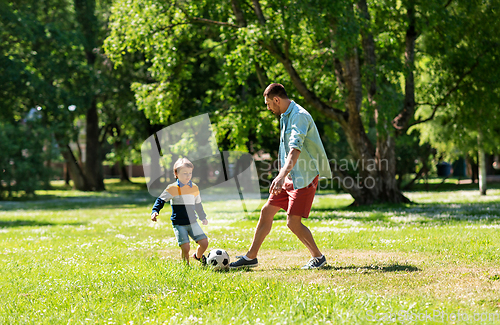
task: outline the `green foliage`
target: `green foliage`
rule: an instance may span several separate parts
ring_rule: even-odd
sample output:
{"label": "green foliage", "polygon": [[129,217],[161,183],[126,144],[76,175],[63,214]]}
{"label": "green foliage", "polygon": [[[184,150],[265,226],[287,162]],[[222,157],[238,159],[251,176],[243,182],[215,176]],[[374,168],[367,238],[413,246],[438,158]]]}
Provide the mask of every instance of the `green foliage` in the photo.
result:
{"label": "green foliage", "polygon": [[[77,102],[68,97],[68,91],[72,81],[78,81],[77,69],[78,65],[78,44],[74,44],[77,37],[73,30],[72,22],[65,19],[71,13],[66,1],[55,0],[41,3],[26,1],[3,3],[0,9],[2,17],[1,23],[2,56],[5,64],[1,64],[2,74],[5,78],[1,81],[5,86],[0,88],[5,92],[1,98],[4,107],[3,114],[11,120],[18,120],[32,108],[38,105],[43,108],[57,111],[60,104],[67,106]],[[58,120],[64,120],[66,113],[58,114]]]}
{"label": "green foliage", "polygon": [[[0,3],[0,72],[3,77],[0,81],[0,115],[2,119],[15,124],[20,120],[34,107],[40,107],[44,125],[53,132],[44,134],[46,141],[52,141],[53,136],[62,147],[71,142],[76,142],[89,107],[95,102],[99,116],[100,140],[106,151],[112,151],[110,161],[121,163],[134,161],[139,164],[137,152],[150,127],[149,121],[145,118],[144,113],[137,110],[131,84],[135,80],[142,80],[146,78],[137,56],[126,56],[120,69],[113,69],[113,65],[101,49],[102,43],[108,32],[107,25],[111,1],[74,1],[62,0],[36,1],[25,0]],[[90,150],[95,150],[90,143],[86,146]]]}
{"label": "green foliage", "polygon": [[[343,61],[354,47],[362,59],[361,32],[369,32],[374,35],[377,59],[375,70],[371,71],[365,65],[361,65],[365,88],[370,76],[375,73],[377,84],[378,125],[374,125],[373,107],[364,98],[361,115],[372,143],[376,141],[376,131],[383,135],[394,133],[387,125],[402,108],[404,96],[404,79],[408,72],[404,62],[405,36],[407,25],[407,3],[393,0],[369,2],[369,10],[372,20],[368,22],[351,1],[302,1],[298,4],[287,1],[260,1],[266,23],[262,25],[251,4],[239,2],[246,25],[239,28],[231,5],[208,0],[195,2],[135,1],[116,0],[113,5],[110,21],[110,35],[105,42],[106,54],[118,66],[129,53],[142,53],[151,80],[133,84],[138,106],[154,123],[171,123],[204,112],[210,112],[212,121],[217,125],[218,139],[224,149],[232,148],[273,151],[276,121],[265,112],[261,96],[263,86],[258,79],[258,67],[263,68],[266,79],[284,84],[292,98],[307,107],[307,103],[298,93],[273,51],[275,47],[287,55],[305,83],[323,101],[334,108],[343,109],[348,94],[339,85],[335,72],[337,60]],[[428,16],[437,19],[448,15],[440,3],[418,4],[418,31],[428,40],[437,22],[429,26],[425,22]],[[428,53],[416,51],[416,70],[431,66]],[[431,101],[429,97],[438,95],[432,87],[428,87],[422,82],[417,90],[421,98]],[[334,144],[340,136],[332,134],[324,139]],[[330,150],[331,155],[339,154]]]}
{"label": "green foliage", "polygon": [[398,154],[396,158],[396,172],[398,176],[398,182],[402,184],[404,177],[409,174],[411,175],[420,172],[422,172],[425,176],[434,171],[435,160],[433,162],[435,152],[428,143],[420,143],[420,132],[417,130],[412,130],[408,136],[404,137],[398,137],[396,140],[396,148]]}
{"label": "green foliage", "polygon": [[[279,82],[285,85],[291,97],[304,106],[314,115],[331,158],[342,159],[351,155],[342,129],[314,110],[298,92],[282,62],[289,60],[308,89],[312,90],[319,99],[332,108],[345,110],[348,94],[335,72],[348,57],[356,53],[363,81],[360,116],[371,144],[396,133],[390,122],[403,109],[406,91],[405,79],[412,70],[416,78],[417,114],[409,121],[430,116],[436,104],[438,108],[434,123],[419,128],[422,138],[450,156],[475,151],[475,134],[479,126],[487,141],[487,149],[492,153],[498,146],[498,60],[498,0],[479,1],[419,2],[392,0],[369,1],[367,5],[371,20],[367,20],[357,2],[312,0],[296,2],[285,0],[260,2],[266,23],[262,24],[253,7],[253,2],[236,0],[246,21],[238,21],[230,2],[146,0],[84,1],[55,0],[41,1],[22,0],[0,3],[0,42],[0,92],[1,118],[16,124],[32,107],[41,106],[44,121],[62,144],[75,139],[78,131],[74,121],[83,118],[91,101],[96,101],[103,137],[110,161],[122,163],[138,159],[138,146],[144,138],[162,127],[202,113],[210,113],[221,149],[257,152],[261,150],[276,153],[278,121],[265,109],[261,94],[267,82]],[[405,65],[405,39],[409,21],[408,11],[414,4],[417,38],[414,64]],[[409,170],[417,150],[414,134],[405,139],[398,139],[398,157]],[[376,54],[376,67],[364,64],[366,59],[362,43],[366,32],[373,34]],[[377,82],[376,100],[379,115],[375,117],[374,107],[368,100],[369,82],[373,76]],[[76,105],[76,111],[67,111],[69,105]],[[403,150],[409,143],[415,150]]]}
{"label": "green foliage", "polygon": [[[422,71],[421,86],[437,104],[439,98],[447,97],[445,101],[436,113],[436,117],[430,123],[418,126],[422,134],[422,140],[433,145],[443,157],[450,159],[466,154],[475,157],[478,149],[478,131],[484,134],[484,148],[487,153],[496,153],[500,144],[499,130],[500,120],[500,82],[497,76],[500,74],[499,50],[500,38],[497,32],[499,26],[498,14],[499,1],[453,1],[446,10],[447,14],[444,19],[430,19],[435,33],[423,35],[422,48],[433,59],[424,61],[421,67]],[[423,105],[417,114],[421,119],[431,115],[433,106]],[[447,94],[450,88],[456,91]]]}
{"label": "green foliage", "polygon": [[49,187],[51,172],[50,167],[45,163],[56,156],[56,150],[50,136],[50,131],[46,129],[40,121],[40,117],[36,110],[32,110],[36,112],[30,113],[30,118],[24,119],[16,123],[2,122],[0,124],[0,168],[1,181],[0,184],[0,199],[21,194],[33,195],[36,190]]}

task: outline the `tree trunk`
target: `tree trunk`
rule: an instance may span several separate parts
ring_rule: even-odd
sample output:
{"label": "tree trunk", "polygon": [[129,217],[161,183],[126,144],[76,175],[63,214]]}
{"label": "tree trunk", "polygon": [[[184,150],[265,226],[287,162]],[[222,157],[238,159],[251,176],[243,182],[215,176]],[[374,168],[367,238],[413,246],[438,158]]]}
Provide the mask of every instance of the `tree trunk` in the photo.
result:
{"label": "tree trunk", "polygon": [[[355,200],[353,205],[367,205],[375,203],[408,203],[411,201],[403,195],[396,181],[396,167],[395,142],[393,138],[389,137],[383,141],[381,136],[377,143],[377,148],[374,153],[371,149],[371,143],[364,132],[352,132],[353,128],[345,130],[348,140],[351,145],[351,151],[355,159],[354,163],[356,176],[349,176],[336,168],[335,177],[339,179],[341,185]],[[358,150],[365,147],[365,150]]]}
{"label": "tree trunk", "polygon": [[105,190],[103,178],[104,180],[102,164],[101,145],[99,137],[100,131],[98,123],[98,117],[96,103],[95,98],[91,103],[90,107],[87,112],[86,121],[86,158],[84,166],[84,171],[92,191],[100,191]]}
{"label": "tree trunk", "polygon": [[486,161],[486,157],[483,144],[483,135],[481,130],[479,130],[478,139],[478,151],[479,183],[479,190],[481,195],[486,195],[487,187],[487,176]]}
{"label": "tree trunk", "polygon": [[119,162],[120,177],[120,181],[128,182],[132,182],[131,181],[127,172],[126,167],[122,162]]}
{"label": "tree trunk", "polygon": [[84,174],[82,169],[68,144],[63,146],[59,146],[62,148],[61,153],[66,161],[67,169],[72,180],[73,180],[74,186],[77,190],[86,191],[90,191],[91,187]]}
{"label": "tree trunk", "polygon": [[[377,132],[377,145],[376,150],[367,135],[359,113],[362,101],[362,88],[359,61],[357,50],[353,49],[349,58],[345,60],[342,67],[347,93],[346,110],[349,114],[346,124],[341,124],[347,137],[351,152],[355,159],[356,173],[356,181],[353,186],[346,186],[346,177],[343,183],[344,187],[354,198],[354,205],[364,205],[383,202],[396,203],[404,203],[411,202],[401,193],[396,180],[395,140],[387,134],[386,127],[381,131]],[[376,88],[373,84],[369,95],[370,102],[375,108],[375,119],[378,120],[377,105],[374,99]]]}
{"label": "tree trunk", "polygon": [[120,138],[121,134],[121,130],[119,126],[117,125],[115,126],[116,130],[116,133],[117,139],[114,144],[115,151],[119,157],[117,163],[114,165],[118,167],[118,172],[120,176],[120,181],[129,182],[131,182],[127,170],[123,157],[120,153],[124,151],[122,147],[123,147],[123,142]]}
{"label": "tree trunk", "polygon": [[472,184],[473,183],[475,183],[478,177],[478,165],[474,162],[474,158],[468,155],[466,155],[466,162],[467,174],[470,176]]}
{"label": "tree trunk", "polygon": [[66,161],[64,164],[64,168],[63,172],[64,176],[64,180],[66,185],[70,185],[70,176],[69,169],[68,165],[69,165]]}
{"label": "tree trunk", "polygon": [[[86,91],[88,95],[88,107],[86,115],[86,158],[84,166],[84,172],[91,190],[96,191],[101,191],[105,189],[102,162],[103,159],[101,151],[99,120],[97,109],[97,99],[95,94],[96,82],[97,78],[91,72],[88,87]],[[95,49],[98,47],[98,30],[99,32],[98,20],[95,12],[96,8],[96,0],[74,0],[75,10],[77,20],[81,28],[81,32],[83,37],[83,45],[88,67],[92,71],[96,70],[95,67],[97,56]]]}

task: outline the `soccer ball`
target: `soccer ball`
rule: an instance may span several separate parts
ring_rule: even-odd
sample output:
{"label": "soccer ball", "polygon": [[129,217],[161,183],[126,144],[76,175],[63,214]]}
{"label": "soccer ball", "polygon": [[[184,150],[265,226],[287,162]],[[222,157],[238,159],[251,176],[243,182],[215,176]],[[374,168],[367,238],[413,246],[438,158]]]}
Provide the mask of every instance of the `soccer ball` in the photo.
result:
{"label": "soccer ball", "polygon": [[207,264],[213,268],[215,270],[224,270],[229,268],[230,258],[228,254],[225,250],[221,249],[212,249],[208,255],[207,260]]}

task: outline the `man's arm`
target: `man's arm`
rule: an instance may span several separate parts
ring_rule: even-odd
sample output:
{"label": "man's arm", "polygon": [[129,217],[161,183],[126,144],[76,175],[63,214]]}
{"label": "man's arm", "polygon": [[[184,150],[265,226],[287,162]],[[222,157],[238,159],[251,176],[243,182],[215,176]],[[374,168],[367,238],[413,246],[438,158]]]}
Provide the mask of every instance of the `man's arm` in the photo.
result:
{"label": "man's arm", "polygon": [[280,170],[278,175],[273,181],[268,192],[275,195],[280,193],[284,184],[286,176],[288,175],[295,165],[301,152],[301,151],[295,148],[292,148],[288,155],[284,165]]}

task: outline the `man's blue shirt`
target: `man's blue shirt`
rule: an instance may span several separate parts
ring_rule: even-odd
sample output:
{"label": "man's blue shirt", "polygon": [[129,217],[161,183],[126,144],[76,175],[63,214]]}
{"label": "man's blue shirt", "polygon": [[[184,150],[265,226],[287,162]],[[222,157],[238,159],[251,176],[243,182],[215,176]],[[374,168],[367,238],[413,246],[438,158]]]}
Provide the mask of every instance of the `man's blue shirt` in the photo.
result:
{"label": "man's blue shirt", "polygon": [[296,164],[290,173],[293,183],[294,189],[306,188],[318,174],[320,178],[331,178],[332,174],[327,156],[322,143],[319,133],[312,117],[306,110],[292,100],[288,108],[285,113],[281,114],[280,125],[280,145],[279,150],[280,168],[285,165],[286,158],[291,149],[295,148],[301,152]]}

